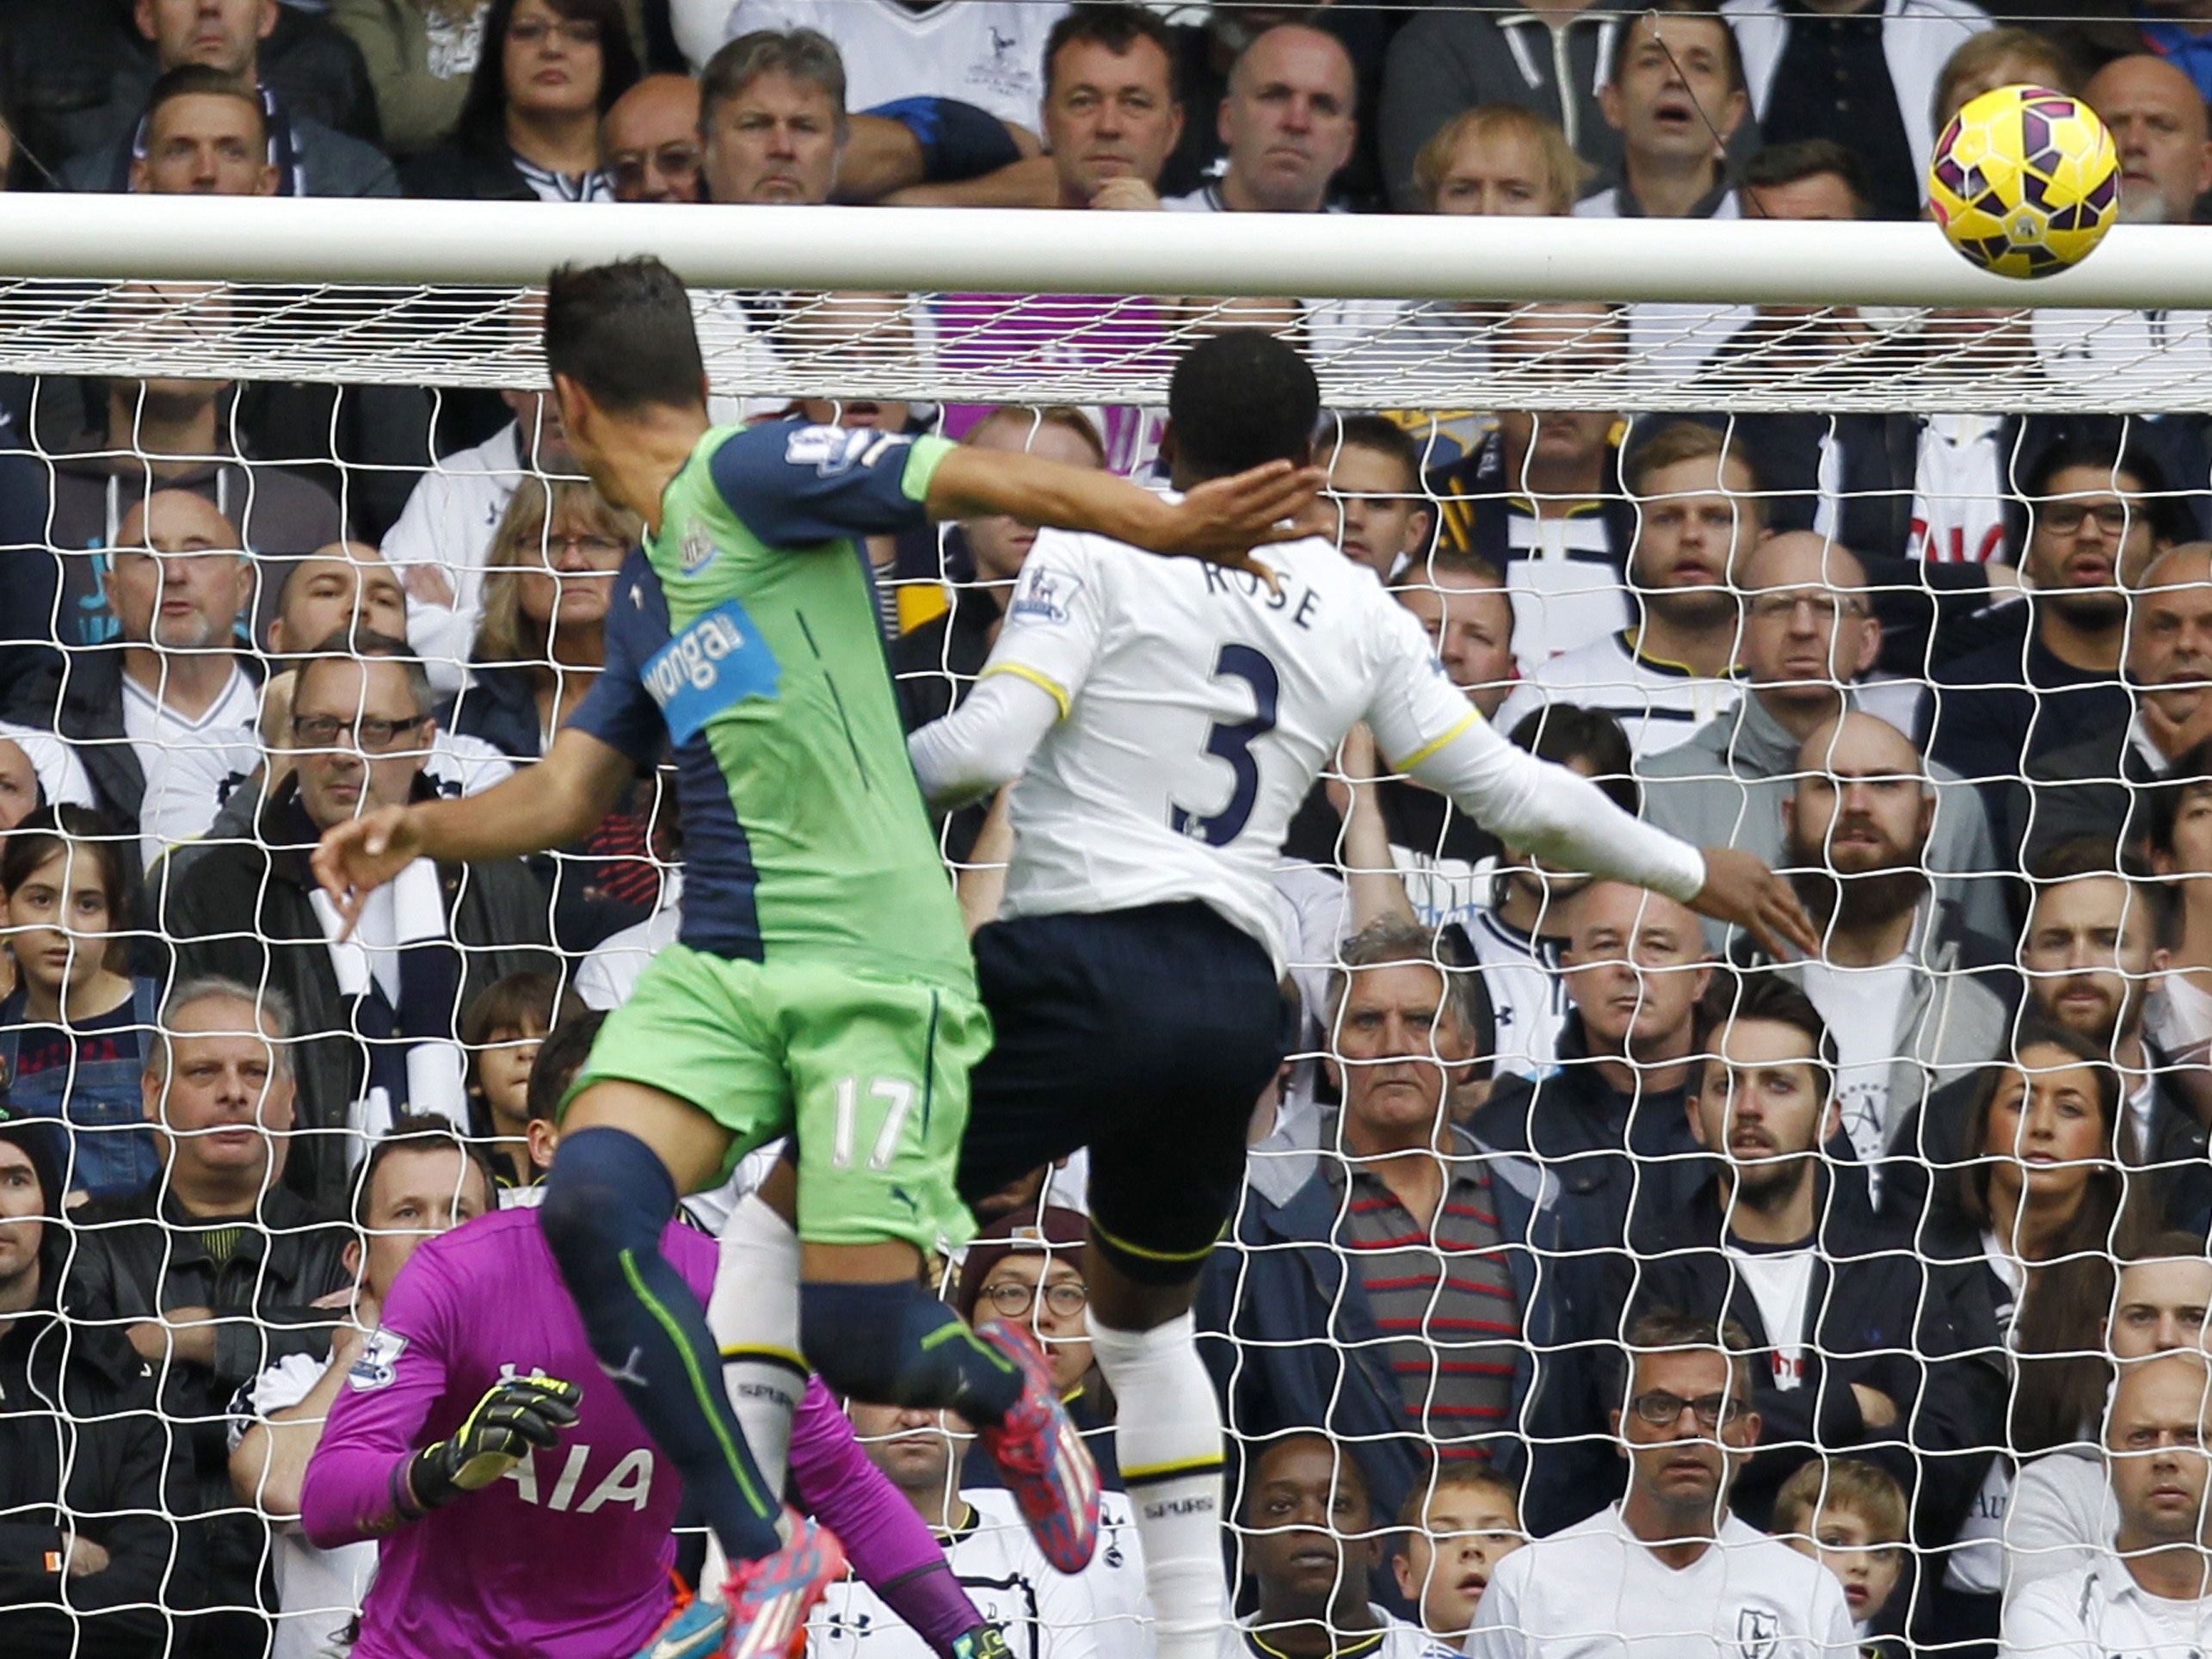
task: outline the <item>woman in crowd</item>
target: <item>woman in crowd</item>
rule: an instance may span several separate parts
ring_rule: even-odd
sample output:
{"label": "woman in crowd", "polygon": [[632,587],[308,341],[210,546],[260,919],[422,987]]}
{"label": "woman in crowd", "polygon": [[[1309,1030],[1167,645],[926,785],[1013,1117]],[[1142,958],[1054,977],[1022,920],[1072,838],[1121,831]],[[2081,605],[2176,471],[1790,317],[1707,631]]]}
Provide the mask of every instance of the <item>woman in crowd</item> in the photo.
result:
{"label": "woman in crowd", "polygon": [[599,127],[604,111],[638,78],[638,67],[619,0],[490,0],[483,18],[481,48],[453,133],[446,142],[402,168],[403,183],[416,196],[488,200],[613,200],[611,183],[599,168]]}
{"label": "woman in crowd", "polygon": [[2126,1095],[2121,1076],[2100,1046],[2065,1027],[2034,1023],[2021,1029],[2010,1058],[1986,1068],[1962,1121],[1956,1154],[1929,1145],[1940,1174],[1921,1241],[1922,1253],[1964,1274],[1961,1299],[1982,1302],[2004,1335],[2013,1381],[2006,1446],[1994,1452],[1975,1504],[1948,1557],[1928,1563],[1931,1627],[1919,1632],[1924,1639],[1981,1643],[1994,1639],[2005,1579],[2003,1525],[2016,1461],[2075,1440],[2080,1424],[2100,1409],[2104,1378],[2101,1329],[2111,1304],[2115,1257],[2131,1248],[2134,1221],[2119,1142]]}
{"label": "woman in crowd", "polygon": [[[605,662],[605,625],[619,570],[643,533],[636,517],[608,506],[585,481],[527,479],[510,501],[490,549],[470,678],[442,725],[456,735],[483,739],[521,763],[541,759],[558,728],[582,702]],[[649,795],[618,806],[585,842],[554,856],[547,873],[555,883],[554,925],[557,941],[566,950],[582,952],[650,915],[660,891],[660,871],[647,853]]]}
{"label": "woman in crowd", "polygon": [[1414,162],[1414,182],[1426,212],[1446,215],[1561,216],[1570,213],[1591,173],[1554,123],[1515,105],[1490,104],[1463,111],[1439,129],[1421,149]]}
{"label": "woman in crowd", "polygon": [[86,809],[65,805],[33,813],[0,843],[0,898],[17,984],[0,1006],[0,1071],[13,1109],[60,1119],[71,1127],[67,1188],[101,1199],[135,1193],[154,1177],[159,1166],[145,1115],[140,1082],[156,1018],[158,987],[128,972],[126,928],[132,899],[120,840],[98,817]]}
{"label": "woman in crowd", "polygon": [[[1006,1214],[976,1237],[961,1263],[954,1304],[970,1323],[994,1319],[1031,1327],[1042,1341],[1052,1366],[1056,1387],[1090,1446],[1105,1486],[1117,1490],[1120,1485],[1112,1433],[1113,1403],[1094,1366],[1088,1330],[1085,1265],[1088,1229],[1086,1217],[1070,1209],[1048,1206],[1041,1214],[1032,1203]],[[963,1470],[963,1484],[998,1485],[1001,1480],[987,1458],[970,1456]]]}

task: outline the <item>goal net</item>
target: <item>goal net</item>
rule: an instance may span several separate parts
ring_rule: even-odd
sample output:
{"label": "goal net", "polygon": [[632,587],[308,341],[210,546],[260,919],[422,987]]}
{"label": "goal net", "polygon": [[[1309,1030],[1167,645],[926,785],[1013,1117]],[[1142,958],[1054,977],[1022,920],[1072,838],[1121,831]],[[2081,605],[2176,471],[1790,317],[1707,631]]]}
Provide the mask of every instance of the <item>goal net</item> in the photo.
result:
{"label": "goal net", "polygon": [[[54,1126],[45,1230],[81,1366],[110,1366],[109,1392],[60,1398],[51,1490],[7,1489],[51,1540],[33,1605],[77,1631],[326,1650],[371,1582],[374,1546],[317,1551],[299,1532],[297,1426],[332,1409],[332,1341],[354,1388],[380,1386],[399,1348],[375,1330],[389,1263],[482,1193],[456,1154],[430,1222],[362,1175],[392,1125],[450,1120],[514,1205],[531,1199],[530,1068],[550,1033],[621,1001],[680,925],[683,826],[649,774],[589,835],[544,857],[404,880],[349,941],[306,864],[317,829],[379,799],[476,793],[533,765],[601,669],[613,571],[640,532],[578,478],[543,385],[540,284],[552,265],[657,251],[690,282],[718,419],[875,426],[1042,453],[1161,483],[1168,374],[1188,346],[1228,329],[1266,329],[1304,351],[1322,383],[1321,533],[1399,595],[1482,716],[1666,829],[1786,870],[1821,933],[1818,957],[1785,960],[1675,903],[1530,859],[1353,738],[1297,817],[1278,876],[1297,1039],[1254,1119],[1247,1188],[1198,1307],[1232,1446],[1229,1576],[1242,1613],[1321,1572],[1340,1650],[1415,1623],[1454,1648],[1511,1544],[1585,1520],[1635,1483],[1731,1488],[1735,1517],[1887,1589],[1845,1620],[1937,1648],[1987,1639],[2001,1600],[2088,1563],[2110,1535],[2100,1444],[2116,1365],[2197,1335],[2212,1286],[2212,231],[2120,229],[2084,268],[2031,287],[1970,271],[1928,226],[1547,220],[1161,219],[1140,244],[1112,216],[290,201],[1,198],[0,750],[0,889],[13,933],[0,1045],[13,1114]],[[896,688],[910,724],[955,707],[983,669],[1032,533],[995,520],[865,540]],[[1112,1423],[1081,1336],[1081,1158],[1001,1197],[989,1273],[943,1272],[948,1298],[1038,1323],[1102,1451]],[[1144,1651],[1141,1570],[1126,1498],[1109,1498],[1111,1566],[1037,1601],[1010,1511],[978,1510],[1014,1563],[970,1585],[1026,1658]],[[643,1487],[557,1447],[527,1463],[522,1500],[562,1511],[644,1510]],[[996,910],[1009,831],[980,807],[937,825],[971,924]],[[1757,1659],[1832,1613],[1839,1591],[1808,1576],[1711,1638]],[[853,1588],[821,1616],[817,1653],[891,1615]],[[1722,1445],[1706,1477],[1666,1465],[1675,1440]],[[1562,1592],[1507,1576],[1523,1628]],[[1664,1598],[1593,1630],[1668,1632]],[[1716,1320],[1749,1372],[1712,1356]]]}

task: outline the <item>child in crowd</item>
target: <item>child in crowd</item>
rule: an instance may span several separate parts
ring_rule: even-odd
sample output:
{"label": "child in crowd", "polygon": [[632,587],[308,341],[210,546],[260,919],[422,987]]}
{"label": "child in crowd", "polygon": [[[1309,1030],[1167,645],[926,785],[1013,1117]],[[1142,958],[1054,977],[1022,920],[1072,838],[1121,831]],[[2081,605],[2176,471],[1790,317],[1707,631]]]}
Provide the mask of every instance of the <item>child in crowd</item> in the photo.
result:
{"label": "child in crowd", "polygon": [[1773,1511],[1772,1532],[1801,1553],[1822,1562],[1841,1582],[1861,1641],[1872,1637],[1901,1576],[1909,1513],[1904,1494],[1894,1476],[1870,1462],[1850,1458],[1814,1459],[1800,1467],[1779,1489]]}
{"label": "child in crowd", "polygon": [[533,1049],[534,1061],[527,1071],[524,1097],[523,1179],[501,1193],[502,1208],[534,1206],[543,1200],[543,1190],[539,1185],[551,1164],[558,1139],[558,1113],[563,1098],[583,1062],[605,1015],[600,1011],[588,1009],[564,1018]]}
{"label": "child in crowd", "polygon": [[1430,1634],[1457,1646],[1463,1644],[1473,1625],[1476,1610],[1499,1560],[1526,1542],[1519,1521],[1517,1483],[1484,1465],[1470,1463],[1444,1463],[1408,1497],[1397,1519],[1404,1533],[1392,1564],[1399,1592],[1419,1607],[1422,1625]]}
{"label": "child in crowd", "polygon": [[583,1003],[551,973],[527,972],[507,975],[484,990],[464,1018],[463,1039],[469,1058],[468,1088],[471,1109],[471,1135],[491,1141],[491,1157],[502,1191],[533,1185],[543,1172],[533,1165],[527,1143],[530,1118],[527,1097],[540,1044],[554,1026],[583,1014]]}

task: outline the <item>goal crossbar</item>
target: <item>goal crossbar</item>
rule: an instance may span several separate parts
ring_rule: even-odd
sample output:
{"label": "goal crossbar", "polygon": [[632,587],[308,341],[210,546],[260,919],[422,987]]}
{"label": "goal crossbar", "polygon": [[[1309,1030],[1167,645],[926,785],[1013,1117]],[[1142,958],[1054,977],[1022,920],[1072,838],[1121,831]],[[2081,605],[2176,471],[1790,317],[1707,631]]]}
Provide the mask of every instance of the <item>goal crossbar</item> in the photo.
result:
{"label": "goal crossbar", "polygon": [[[1156,404],[1178,342],[1237,321],[1297,329],[1336,404],[1666,410],[2165,410],[2212,407],[2212,227],[2119,227],[2082,267],[2029,285],[1970,268],[1926,225],[1755,221],[1101,213],[188,197],[0,196],[0,370],[498,386],[543,383],[527,292],[558,263],[656,253],[700,293],[701,333],[717,389],[732,394]],[[1511,305],[1529,300],[1623,304],[1631,324],[1560,321],[1536,348],[1493,349]],[[899,295],[855,312],[854,292]],[[951,296],[1007,296],[982,309]],[[1751,348],[1742,330],[1765,307]]]}

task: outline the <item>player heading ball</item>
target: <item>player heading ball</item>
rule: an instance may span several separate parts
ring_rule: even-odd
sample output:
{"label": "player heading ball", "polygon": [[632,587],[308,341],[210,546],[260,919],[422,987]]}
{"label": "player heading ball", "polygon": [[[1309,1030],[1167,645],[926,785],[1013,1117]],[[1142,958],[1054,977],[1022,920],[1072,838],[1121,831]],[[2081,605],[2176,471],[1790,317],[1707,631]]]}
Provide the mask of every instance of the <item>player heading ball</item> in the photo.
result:
{"label": "player heading ball", "polygon": [[[958,912],[911,770],[857,537],[997,513],[1243,567],[1318,488],[1319,474],[1280,460],[1171,502],[1119,479],[1030,456],[964,450],[935,438],[786,424],[716,429],[687,294],[665,265],[644,258],[551,275],[545,349],[570,450],[606,499],[640,515],[649,535],[617,579],[603,673],[541,762],[478,797],[379,810],[325,835],[315,868],[350,926],[360,923],[370,894],[413,861],[508,858],[577,841],[595,828],[636,770],[673,751],[690,875],[681,941],[655,957],[632,999],[607,1019],[570,1093],[540,1223],[600,1363],[681,1474],[735,1566],[728,1596],[731,1653],[774,1653],[843,1565],[834,1539],[780,1508],[798,1354],[838,1391],[877,1402],[953,1407],[978,1428],[1049,1557],[1072,1570],[1095,1548],[1098,1480],[1032,1338],[996,1325],[972,1334],[918,1284],[922,1253],[970,1228],[954,1183],[970,1070],[989,1039]],[[659,1243],[679,1193],[718,1182],[747,1150],[780,1135],[795,1142],[793,1273],[751,1275],[729,1306],[740,1329],[724,1343]],[[722,1378],[724,1347],[749,1371],[742,1427]]]}

